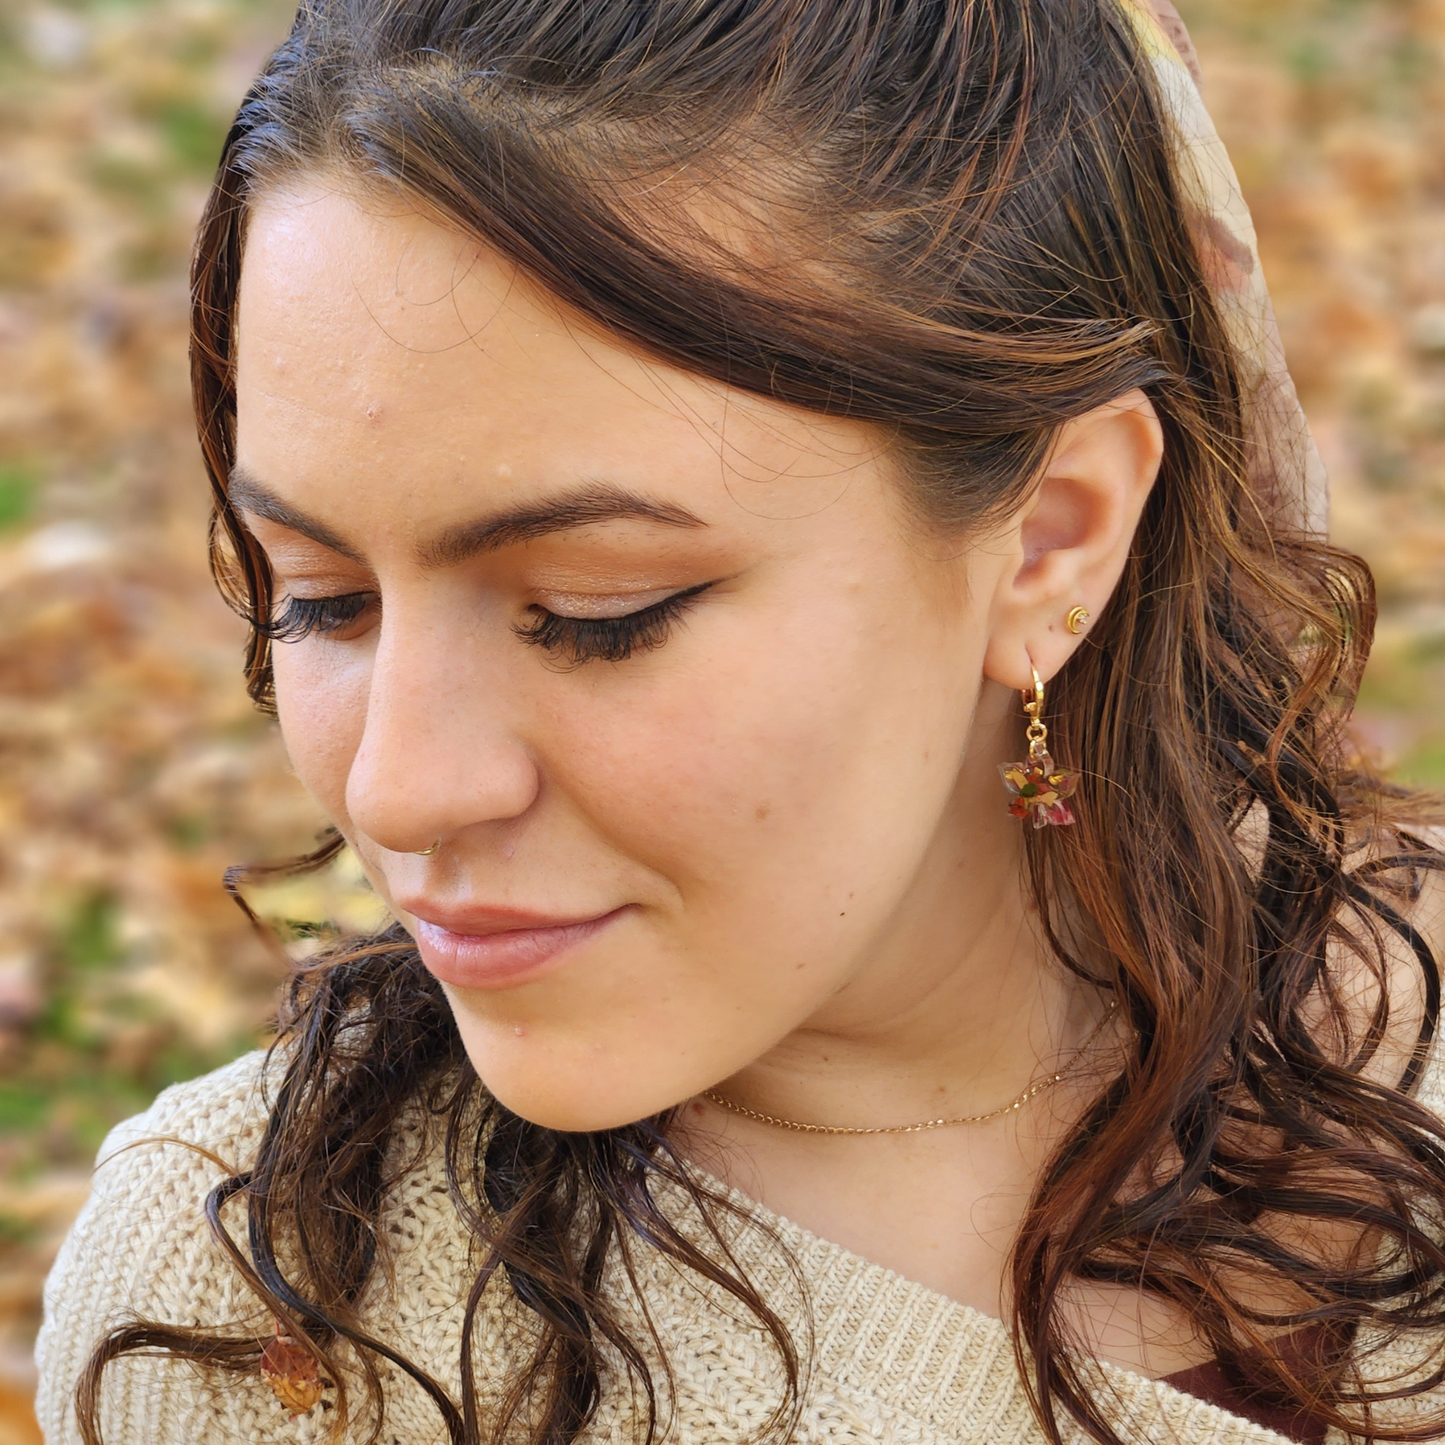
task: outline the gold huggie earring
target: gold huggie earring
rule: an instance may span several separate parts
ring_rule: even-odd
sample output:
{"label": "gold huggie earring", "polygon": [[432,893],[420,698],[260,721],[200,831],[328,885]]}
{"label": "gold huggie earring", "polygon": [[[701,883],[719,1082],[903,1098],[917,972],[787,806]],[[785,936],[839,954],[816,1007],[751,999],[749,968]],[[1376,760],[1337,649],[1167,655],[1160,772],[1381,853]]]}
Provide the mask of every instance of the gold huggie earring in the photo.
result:
{"label": "gold huggie earring", "polygon": [[1067,800],[1076,790],[1079,776],[1073,771],[1056,767],[1047,749],[1047,726],[1041,721],[1046,689],[1032,663],[1033,689],[1023,691],[1024,709],[1030,720],[1027,728],[1028,756],[1023,762],[1000,765],[999,771],[1011,796],[1009,812],[1018,819],[1032,817],[1034,829],[1050,825],[1072,825],[1076,820]]}
{"label": "gold huggie earring", "polygon": [[440,837],[429,847],[421,850],[413,850],[415,856],[430,856],[438,851],[441,843]]}
{"label": "gold huggie earring", "polygon": [[1091,620],[1091,615],[1087,608],[1081,605],[1075,605],[1067,615],[1066,624],[1068,631],[1074,635],[1079,635]]}

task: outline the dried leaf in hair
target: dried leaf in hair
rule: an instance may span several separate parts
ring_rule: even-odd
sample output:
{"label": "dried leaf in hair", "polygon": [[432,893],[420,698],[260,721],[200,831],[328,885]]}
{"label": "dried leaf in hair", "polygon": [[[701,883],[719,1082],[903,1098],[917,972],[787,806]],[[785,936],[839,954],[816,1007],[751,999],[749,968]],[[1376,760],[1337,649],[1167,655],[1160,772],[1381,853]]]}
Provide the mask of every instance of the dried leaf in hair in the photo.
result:
{"label": "dried leaf in hair", "polygon": [[278,1323],[275,1338],[265,1346],[260,1364],[262,1378],[293,1417],[306,1414],[320,1401],[324,1388],[315,1356],[300,1346],[290,1337],[282,1334]]}

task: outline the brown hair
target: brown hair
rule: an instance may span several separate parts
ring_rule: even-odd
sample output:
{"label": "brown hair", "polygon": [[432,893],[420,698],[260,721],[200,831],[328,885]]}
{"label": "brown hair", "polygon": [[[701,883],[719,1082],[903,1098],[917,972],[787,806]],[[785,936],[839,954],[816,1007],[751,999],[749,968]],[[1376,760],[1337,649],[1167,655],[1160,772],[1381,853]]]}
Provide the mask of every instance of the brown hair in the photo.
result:
{"label": "brown hair", "polygon": [[[960,534],[1020,504],[1060,424],[1137,387],[1152,399],[1167,437],[1162,470],[1117,592],[1052,691],[1057,753],[1090,772],[1079,825],[1029,837],[1031,882],[1059,958],[1115,997],[1130,1027],[1126,1061],[1048,1162],[1012,1254],[1012,1309],[1020,1365],[1051,1441],[1071,1415],[1095,1441],[1118,1442],[1065,1335],[1059,1303],[1071,1280],[1110,1281],[1176,1301],[1229,1367],[1280,1330],[1316,1324],[1326,1344],[1305,1361],[1275,1350],[1256,1363],[1274,1394],[1352,1428],[1372,1428],[1356,1336],[1366,1327],[1387,1341],[1445,1327],[1445,1131],[1412,1097],[1439,1014],[1438,963],[1408,919],[1407,898],[1440,857],[1398,828],[1404,797],[1348,771],[1341,732],[1370,643],[1374,599],[1365,565],[1285,526],[1254,482],[1243,378],[1192,238],[1174,136],[1129,22],[1110,0],[304,0],[293,30],[241,105],[200,230],[194,278],[194,383],[202,442],[215,496],[217,578],[254,627],[247,664],[253,697],[271,705],[268,566],[226,498],[233,453],[235,304],[250,200],[261,188],[318,171],[391,192],[490,245],[612,335],[693,372],[799,406],[879,424],[897,443],[921,518]],[[789,1387],[769,1430],[791,1432],[804,1353],[729,1255],[719,1210],[672,1153],[669,1115],[596,1134],[565,1134],[532,1125],[491,1100],[470,1068],[440,991],[396,932],[299,971],[283,1014],[284,1074],[256,1160],[211,1195],[212,1227],[259,1297],[340,1383],[342,1359],[391,1358],[429,1391],[456,1445],[523,1436],[535,1445],[570,1443],[596,1411],[611,1350],[644,1391],[650,1442],[661,1418],[645,1355],[599,1287],[605,1261],[642,1238],[731,1292],[773,1336]],[[459,1399],[363,1331],[354,1306],[377,1263],[374,1226],[389,1182],[387,1151],[404,1111],[425,1105],[445,1118],[449,1181],[486,1255],[467,1304]],[[469,1340],[484,1286],[500,1272],[535,1319],[535,1347],[492,1418],[481,1419]],[[151,1348],[229,1369],[255,1369],[264,1341],[150,1324],[118,1329],[98,1347],[78,1393],[83,1438],[96,1445],[100,1380],[108,1359]],[[1417,1043],[1393,1088],[1366,1076],[1390,1025],[1390,940],[1406,944],[1426,999]],[[660,1175],[685,1188],[714,1233],[700,1248],[654,1202]],[[220,1222],[232,1198],[249,1214],[244,1251]],[[1241,1285],[1244,1274],[1288,1304],[1271,1312]],[[707,226],[707,207],[729,209],[731,246]],[[1345,1224],[1357,1248],[1310,1247]],[[1363,1022],[1357,999],[1361,970],[1376,984]]]}

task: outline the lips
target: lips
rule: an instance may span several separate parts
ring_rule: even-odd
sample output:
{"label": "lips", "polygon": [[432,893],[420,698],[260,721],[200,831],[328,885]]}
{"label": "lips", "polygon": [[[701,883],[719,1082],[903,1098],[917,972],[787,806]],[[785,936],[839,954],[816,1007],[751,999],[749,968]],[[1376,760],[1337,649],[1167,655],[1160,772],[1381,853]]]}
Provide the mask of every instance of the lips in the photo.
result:
{"label": "lips", "polygon": [[498,990],[532,982],[561,965],[566,955],[597,936],[627,910],[622,908],[584,919],[561,919],[506,910],[428,910],[429,917],[417,913],[415,934],[423,963],[442,982],[458,988]]}

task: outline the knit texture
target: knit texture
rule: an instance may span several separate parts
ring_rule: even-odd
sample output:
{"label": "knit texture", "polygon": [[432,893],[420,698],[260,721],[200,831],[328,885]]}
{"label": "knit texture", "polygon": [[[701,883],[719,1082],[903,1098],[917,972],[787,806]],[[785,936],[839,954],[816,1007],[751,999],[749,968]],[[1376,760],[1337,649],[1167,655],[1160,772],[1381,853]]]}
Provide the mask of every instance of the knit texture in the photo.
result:
{"label": "knit texture", "polygon": [[[167,1089],[147,1112],[117,1127],[103,1146],[91,1196],[48,1279],[40,1344],[39,1415],[48,1445],[79,1441],[72,1402],[75,1383],[91,1348],[108,1329],[131,1318],[228,1328],[262,1338],[270,1326],[208,1233],[201,1203],[221,1170],[183,1140],[240,1165],[254,1152],[267,1114],[262,1056],[255,1053],[203,1078]],[[732,1242],[739,1261],[793,1333],[805,1360],[803,1417],[796,1440],[811,1445],[1042,1445],[1003,1324],[828,1242],[736,1195],[764,1228],[742,1227]],[[715,1291],[639,1242],[635,1259],[644,1297],[668,1349],[677,1389],[662,1411],[671,1445],[741,1445],[764,1423],[780,1397],[780,1370],[772,1344]],[[414,1134],[398,1147],[426,1144],[420,1164],[389,1194],[380,1223],[391,1267],[377,1270],[365,1303],[367,1327],[457,1394],[464,1299],[477,1270],[474,1250],[448,1196],[440,1149]],[[210,1374],[184,1363],[148,1356],[117,1361],[106,1371],[101,1420],[106,1445],[308,1445],[328,1437],[330,1403],[293,1422],[260,1379]],[[1285,1438],[1163,1384],[1111,1366],[1100,1366],[1100,1388],[1123,1438],[1141,1445],[1281,1445]],[[527,1342],[530,1317],[500,1284],[484,1300],[476,1340],[477,1372],[485,1400]],[[386,1412],[381,1445],[446,1445],[436,1409],[409,1379],[383,1361]],[[626,1388],[610,1390],[586,1441],[634,1445],[643,1433]],[[1438,1068],[1426,1078],[1424,1102],[1439,1110],[1443,1101]],[[366,1439],[366,1420],[355,1420],[341,1437],[348,1444]],[[244,1229],[242,1211],[232,1207],[231,1229]]]}

